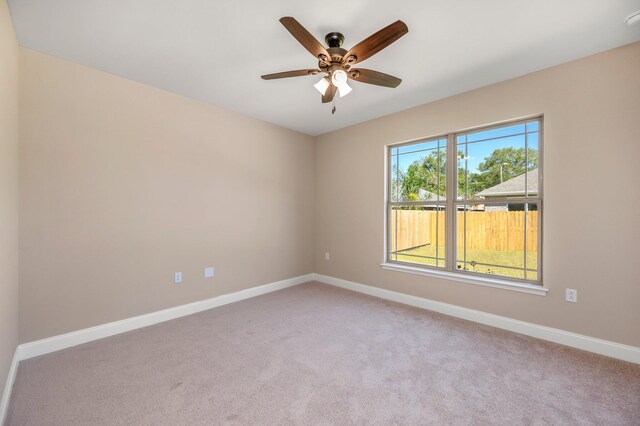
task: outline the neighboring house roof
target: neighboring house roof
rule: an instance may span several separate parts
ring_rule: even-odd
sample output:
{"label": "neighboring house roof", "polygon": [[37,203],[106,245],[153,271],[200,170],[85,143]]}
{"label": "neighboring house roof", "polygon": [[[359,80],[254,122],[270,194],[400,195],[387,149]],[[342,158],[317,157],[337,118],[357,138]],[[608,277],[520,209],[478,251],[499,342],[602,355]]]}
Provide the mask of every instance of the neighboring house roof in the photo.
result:
{"label": "neighboring house roof", "polygon": [[[525,174],[522,174],[490,188],[488,188],[476,194],[477,196],[486,197],[492,197],[517,196],[524,195],[525,181]],[[538,169],[536,168],[526,173],[528,194],[538,194]]]}
{"label": "neighboring house roof", "polygon": [[[437,194],[435,194],[427,190],[420,188],[417,195],[420,201],[424,201],[437,200],[438,198]],[[443,199],[446,198],[441,196],[440,199]]]}

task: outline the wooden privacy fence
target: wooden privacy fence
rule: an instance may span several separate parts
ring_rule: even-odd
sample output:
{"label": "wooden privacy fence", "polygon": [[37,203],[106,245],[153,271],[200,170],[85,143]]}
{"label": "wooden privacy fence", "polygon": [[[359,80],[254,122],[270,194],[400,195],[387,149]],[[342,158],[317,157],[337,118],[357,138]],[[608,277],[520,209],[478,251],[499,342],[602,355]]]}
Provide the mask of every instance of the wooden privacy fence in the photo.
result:
{"label": "wooden privacy fence", "polygon": [[[525,211],[499,211],[489,212],[471,211],[466,213],[466,248],[479,249],[498,250],[502,251],[523,250],[525,237]],[[445,236],[445,212],[410,210],[393,210],[391,218],[391,235],[392,251],[398,251],[429,244],[434,245],[444,246]],[[537,252],[538,211],[529,211],[527,219],[527,230],[526,234],[527,244],[526,250],[530,252]],[[458,212],[458,245],[462,246],[464,241],[465,217],[465,212]]]}

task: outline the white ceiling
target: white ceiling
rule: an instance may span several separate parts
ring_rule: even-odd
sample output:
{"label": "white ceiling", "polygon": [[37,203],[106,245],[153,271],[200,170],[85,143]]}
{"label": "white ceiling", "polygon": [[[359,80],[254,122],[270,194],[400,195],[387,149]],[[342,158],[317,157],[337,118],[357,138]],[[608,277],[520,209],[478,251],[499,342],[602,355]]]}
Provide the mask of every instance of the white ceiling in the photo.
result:
{"label": "white ceiling", "polygon": [[[640,0],[398,0],[385,2],[368,0],[335,1],[265,0],[8,0],[19,42],[23,46],[186,96],[197,99],[312,135],[320,134],[588,55],[640,40],[640,24],[630,28],[624,24],[624,18],[640,8]],[[260,75],[280,71],[313,67],[318,63],[288,32],[277,20],[283,16],[293,16],[323,43],[327,32],[340,31],[345,35],[344,48],[349,48],[374,32],[400,18],[408,25],[409,34],[360,65],[403,78],[399,88],[391,89],[354,82],[352,94],[337,99],[337,112],[332,116],[330,104],[321,104],[319,95],[312,85],[319,79],[313,76],[267,81],[260,79]]]}

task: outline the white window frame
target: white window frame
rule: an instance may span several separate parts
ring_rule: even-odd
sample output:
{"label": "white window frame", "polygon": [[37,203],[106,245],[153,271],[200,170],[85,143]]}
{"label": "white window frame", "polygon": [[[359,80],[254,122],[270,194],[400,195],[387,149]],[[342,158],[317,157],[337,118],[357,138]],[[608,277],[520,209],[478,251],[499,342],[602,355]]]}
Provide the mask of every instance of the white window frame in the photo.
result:
{"label": "white window frame", "polygon": [[[544,288],[542,279],[543,195],[543,158],[544,120],[542,114],[505,121],[392,144],[385,146],[385,205],[384,260],[381,266],[385,269],[435,277],[450,280],[540,295],[545,295],[549,289]],[[536,197],[526,196],[515,198],[498,199],[489,203],[528,203],[537,205],[538,234],[537,241],[537,280],[529,280],[456,269],[457,261],[457,244],[450,243],[456,241],[457,219],[457,210],[459,205],[468,205],[470,200],[457,200],[458,176],[457,137],[469,133],[522,124],[538,120],[538,192]],[[446,205],[445,258],[445,267],[432,266],[400,261],[391,259],[391,211],[394,206],[434,204],[431,202],[392,202],[391,195],[392,149],[400,147],[443,138],[447,138],[446,157]],[[528,216],[525,209],[525,221]]]}

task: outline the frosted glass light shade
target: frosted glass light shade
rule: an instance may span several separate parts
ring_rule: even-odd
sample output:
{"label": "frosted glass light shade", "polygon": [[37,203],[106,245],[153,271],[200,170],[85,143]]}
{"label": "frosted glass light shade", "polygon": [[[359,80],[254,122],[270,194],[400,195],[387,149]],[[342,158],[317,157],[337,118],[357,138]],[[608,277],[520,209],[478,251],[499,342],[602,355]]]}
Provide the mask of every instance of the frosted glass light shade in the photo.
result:
{"label": "frosted glass light shade", "polygon": [[324,96],[330,84],[327,78],[323,77],[322,79],[317,82],[314,86],[320,93]]}
{"label": "frosted glass light shade", "polygon": [[332,82],[338,89],[340,97],[343,97],[350,93],[352,89],[347,83],[347,75],[345,71],[341,70],[333,71],[332,78]]}

